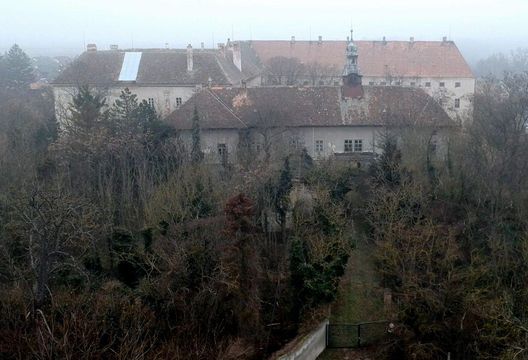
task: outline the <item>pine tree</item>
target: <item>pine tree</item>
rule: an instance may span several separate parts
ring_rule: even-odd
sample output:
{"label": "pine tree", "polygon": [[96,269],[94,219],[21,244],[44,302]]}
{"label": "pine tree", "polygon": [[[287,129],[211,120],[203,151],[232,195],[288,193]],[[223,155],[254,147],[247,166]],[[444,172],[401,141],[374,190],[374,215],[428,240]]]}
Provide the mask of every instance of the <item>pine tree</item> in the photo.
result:
{"label": "pine tree", "polygon": [[391,134],[386,134],[381,145],[382,153],[377,161],[372,165],[371,171],[376,181],[379,185],[396,186],[401,182],[401,159],[402,155],[400,150],[398,148],[396,139]]}
{"label": "pine tree", "polygon": [[3,59],[5,70],[5,79],[7,87],[13,90],[27,90],[29,86],[35,79],[31,60],[27,54],[15,43],[10,49]]}
{"label": "pine tree", "polygon": [[132,120],[137,117],[139,104],[138,105],[137,95],[132,93],[128,87],[122,90],[118,99],[116,99],[111,110],[111,114],[112,118],[117,119],[123,119]]}
{"label": "pine tree", "polygon": [[293,186],[292,180],[292,176],[290,166],[289,159],[290,158],[286,157],[282,168],[280,174],[279,181],[276,192],[275,199],[275,207],[281,227],[283,234],[285,229],[286,223],[286,217],[290,204],[290,192]]}
{"label": "pine tree", "polygon": [[195,105],[192,118],[192,140],[191,157],[191,161],[195,164],[200,163],[203,159],[203,154],[201,150],[200,140],[200,126],[199,122],[200,120],[197,108]]}
{"label": "pine tree", "polygon": [[105,111],[106,101],[105,97],[99,93],[94,93],[88,86],[82,86],[78,91],[76,95],[72,98],[72,101],[69,106],[69,111],[71,115],[64,125],[65,130],[72,133],[84,133],[89,132],[105,122],[108,116],[108,111]]}

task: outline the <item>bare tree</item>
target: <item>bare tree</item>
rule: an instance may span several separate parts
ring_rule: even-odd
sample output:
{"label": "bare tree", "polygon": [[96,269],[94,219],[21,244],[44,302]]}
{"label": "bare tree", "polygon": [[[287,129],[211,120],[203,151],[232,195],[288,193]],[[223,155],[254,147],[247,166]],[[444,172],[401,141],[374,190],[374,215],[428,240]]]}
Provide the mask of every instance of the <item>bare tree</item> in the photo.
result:
{"label": "bare tree", "polygon": [[289,58],[281,56],[277,56],[279,57],[274,57],[268,60],[265,67],[268,74],[269,81],[270,85],[293,85],[297,83],[299,79],[305,71],[304,65],[296,58]]}

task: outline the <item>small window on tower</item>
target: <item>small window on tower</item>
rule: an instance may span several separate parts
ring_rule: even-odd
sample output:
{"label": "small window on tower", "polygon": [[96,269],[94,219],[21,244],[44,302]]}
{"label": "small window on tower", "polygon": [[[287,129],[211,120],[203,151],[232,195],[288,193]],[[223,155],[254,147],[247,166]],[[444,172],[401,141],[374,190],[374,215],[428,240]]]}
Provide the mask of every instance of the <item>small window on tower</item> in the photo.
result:
{"label": "small window on tower", "polygon": [[176,106],[179,107],[182,105],[182,99],[181,97],[177,97],[176,100]]}

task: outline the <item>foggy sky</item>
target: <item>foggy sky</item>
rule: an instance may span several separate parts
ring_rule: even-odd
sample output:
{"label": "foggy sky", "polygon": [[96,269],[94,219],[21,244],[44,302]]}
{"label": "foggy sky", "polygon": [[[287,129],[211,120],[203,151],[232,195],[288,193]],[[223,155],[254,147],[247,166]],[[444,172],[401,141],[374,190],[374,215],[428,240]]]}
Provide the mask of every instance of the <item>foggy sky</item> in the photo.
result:
{"label": "foggy sky", "polygon": [[74,55],[83,51],[85,43],[96,43],[100,49],[107,49],[110,44],[118,44],[121,48],[136,47],[164,47],[166,42],[172,47],[182,47],[189,43],[196,47],[203,41],[207,47],[212,47],[214,43],[225,42],[228,37],[240,40],[251,39],[289,39],[293,34],[298,39],[316,39],[319,34],[325,39],[345,39],[352,23],[356,39],[375,40],[385,36],[389,39],[407,39],[412,35],[417,40],[440,40],[444,35],[454,40],[470,59],[519,47],[528,47],[528,0],[434,0],[373,0],[369,1],[339,0],[225,0],[221,1],[207,0],[69,0],[0,0],[0,51],[4,51],[15,42],[22,46],[30,55]]}

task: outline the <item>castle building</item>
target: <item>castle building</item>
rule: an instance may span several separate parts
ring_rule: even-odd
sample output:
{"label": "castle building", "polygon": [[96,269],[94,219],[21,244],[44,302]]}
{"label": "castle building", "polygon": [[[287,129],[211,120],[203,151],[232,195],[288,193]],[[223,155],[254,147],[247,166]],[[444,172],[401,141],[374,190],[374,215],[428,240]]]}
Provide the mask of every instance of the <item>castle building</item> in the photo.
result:
{"label": "castle building", "polygon": [[[454,42],[444,38],[440,41],[417,41],[412,37],[407,41],[389,41],[385,39],[378,41],[354,41],[358,57],[357,65],[363,77],[363,84],[373,86],[396,86],[422,89],[442,105],[451,118],[462,122],[472,117],[472,102],[475,89],[475,78],[470,68]],[[341,73],[348,59],[342,56],[349,43],[343,41],[326,41],[320,35],[317,41],[300,41],[292,37],[290,41],[264,40],[240,41],[231,44],[227,49],[235,54],[231,57],[238,59],[240,70],[254,75],[248,82],[248,86],[277,86],[290,85],[313,86],[339,86],[341,81]]]}
{"label": "castle building", "polygon": [[272,157],[274,152],[279,158],[296,150],[304,150],[314,159],[349,156],[359,161],[364,158],[371,157],[380,152],[380,147],[384,134],[395,129],[411,129],[429,134],[425,137],[438,144],[456,124],[442,107],[422,88],[398,86],[364,85],[358,64],[360,53],[351,36],[341,56],[344,60],[339,86],[268,86],[225,88],[204,88],[195,94],[181,107],[167,117],[167,122],[180,131],[182,141],[189,145],[191,140],[193,110],[197,109],[200,119],[201,145],[207,159],[212,163],[236,163],[246,156],[253,160],[261,156]]}
{"label": "castle building", "polygon": [[67,109],[73,95],[80,86],[87,85],[107,95],[107,104],[111,105],[125,87],[137,95],[139,100],[147,100],[160,115],[166,116],[179,107],[204,86],[231,86],[240,84],[243,76],[233,63],[232,59],[226,59],[216,50],[203,49],[195,50],[189,45],[185,50],[167,49],[140,49],[120,50],[115,46],[108,50],[97,50],[96,45],[90,44],[85,51],[53,81],[57,117],[60,121],[67,113]]}

